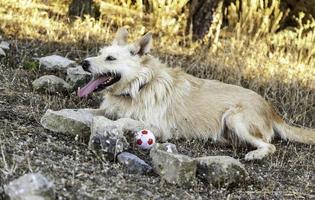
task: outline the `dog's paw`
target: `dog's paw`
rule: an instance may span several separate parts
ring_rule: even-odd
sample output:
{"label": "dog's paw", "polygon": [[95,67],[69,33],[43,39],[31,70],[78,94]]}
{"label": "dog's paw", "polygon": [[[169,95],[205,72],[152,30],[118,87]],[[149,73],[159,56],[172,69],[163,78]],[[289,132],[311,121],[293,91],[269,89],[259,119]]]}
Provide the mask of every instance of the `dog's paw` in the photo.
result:
{"label": "dog's paw", "polygon": [[266,153],[260,150],[253,150],[255,151],[251,151],[245,155],[245,160],[247,161],[256,160],[260,160],[266,156]]}

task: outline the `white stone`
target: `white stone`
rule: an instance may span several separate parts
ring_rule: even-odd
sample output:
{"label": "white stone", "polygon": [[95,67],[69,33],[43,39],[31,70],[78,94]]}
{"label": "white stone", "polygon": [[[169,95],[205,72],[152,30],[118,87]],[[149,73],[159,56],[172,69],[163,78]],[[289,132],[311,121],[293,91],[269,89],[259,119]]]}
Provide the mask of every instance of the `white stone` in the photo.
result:
{"label": "white stone", "polygon": [[201,157],[194,159],[198,162],[197,169],[197,177],[210,185],[219,186],[223,186],[225,187],[231,184],[240,183],[244,182],[247,178],[248,174],[243,165],[237,160],[231,157],[227,156],[204,156],[206,157]]}
{"label": "white stone", "polygon": [[57,93],[59,92],[61,93],[66,92],[71,90],[72,88],[69,84],[62,79],[56,76],[52,75],[44,75],[37,79],[32,82],[33,88],[36,90],[43,92],[53,93]]}
{"label": "white stone", "polygon": [[8,49],[6,50],[10,49],[10,44],[8,42],[4,41],[3,40],[0,44],[0,48],[4,49]]}
{"label": "white stone", "polygon": [[39,173],[28,173],[30,174],[26,174],[4,186],[4,190],[6,195],[8,196],[10,200],[39,200],[37,199],[46,200],[51,200],[55,199],[55,195],[54,186],[53,182],[49,181],[46,177]]}
{"label": "white stone", "polygon": [[91,128],[91,134],[89,144],[89,148],[95,150],[99,150],[104,153],[106,157],[112,160],[115,159],[117,155],[127,149],[128,149],[129,145],[126,138],[124,136],[123,125],[118,121],[113,121],[105,117],[101,116],[95,116],[92,121]]}
{"label": "white stone", "polygon": [[69,67],[70,67],[75,64],[75,61],[69,59],[58,55],[53,55],[49,56],[38,58],[40,65],[40,67],[49,71],[54,70],[65,70]]}
{"label": "white stone", "polygon": [[0,48],[0,55],[2,56],[6,56],[6,54],[2,48]]}
{"label": "white stone", "polygon": [[[193,186],[196,182],[196,176],[197,162],[193,159],[188,156],[182,155],[177,153],[176,146],[172,144],[168,143],[163,144],[157,143],[153,146],[150,152],[150,156],[152,160],[153,170],[162,177],[161,178],[167,182],[172,184],[176,184],[182,186]],[[169,152],[170,148],[173,153]]]}
{"label": "white stone", "polygon": [[93,118],[93,114],[84,109],[64,109],[59,111],[55,111],[48,109],[44,115],[41,119],[40,122],[43,127],[51,131],[55,132],[68,133],[74,136],[78,135],[84,138],[88,138],[90,135],[90,126]]}

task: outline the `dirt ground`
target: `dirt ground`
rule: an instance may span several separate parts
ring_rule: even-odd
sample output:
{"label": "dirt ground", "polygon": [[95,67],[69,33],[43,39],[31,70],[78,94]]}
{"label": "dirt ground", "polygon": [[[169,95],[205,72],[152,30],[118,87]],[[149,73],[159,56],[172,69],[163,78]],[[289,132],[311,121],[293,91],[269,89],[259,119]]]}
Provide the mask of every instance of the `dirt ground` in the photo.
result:
{"label": "dirt ground", "polygon": [[[69,108],[97,107],[99,101],[96,96],[86,99],[81,99],[74,94],[76,93],[55,95],[39,94],[32,90],[31,82],[44,73],[39,71],[31,58],[33,57],[55,53],[79,60],[88,53],[93,54],[93,49],[88,52],[89,46],[80,47],[85,51],[81,51],[70,45],[41,43],[28,41],[11,41],[11,48],[6,58],[0,58],[0,187],[28,172],[41,172],[55,183],[57,199],[315,199],[315,146],[307,145],[278,140],[274,141],[277,149],[275,154],[261,161],[245,162],[243,158],[247,151],[246,147],[237,149],[227,146],[200,141],[170,141],[175,143],[181,153],[194,157],[209,155],[227,155],[239,159],[244,164],[251,178],[245,183],[227,188],[212,188],[200,182],[192,188],[184,188],[165,183],[156,174],[146,175],[136,175],[128,174],[120,164],[104,160],[89,150],[85,142],[65,134],[51,132],[41,127],[39,121],[44,112],[49,108],[54,110]],[[298,104],[304,108],[298,110],[291,98],[281,97],[284,101],[278,100],[267,94],[267,99],[276,104],[276,108],[287,118],[303,114],[303,117],[292,120],[298,124],[314,128],[314,91],[306,91],[308,100],[306,104]],[[185,65],[184,60],[181,56],[160,55],[166,61],[174,60],[180,65]],[[148,151],[129,150],[149,162]],[[256,90],[264,95],[265,90]],[[0,199],[3,195],[0,188]],[[288,107],[294,104],[294,108]]]}

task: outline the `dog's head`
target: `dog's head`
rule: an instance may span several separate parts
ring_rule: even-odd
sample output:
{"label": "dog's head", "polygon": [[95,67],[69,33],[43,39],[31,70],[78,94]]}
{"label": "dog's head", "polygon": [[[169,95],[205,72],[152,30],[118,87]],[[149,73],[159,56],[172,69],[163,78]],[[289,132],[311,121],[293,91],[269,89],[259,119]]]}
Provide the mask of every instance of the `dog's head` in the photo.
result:
{"label": "dog's head", "polygon": [[143,56],[150,51],[152,40],[152,34],[148,33],[146,34],[133,44],[127,44],[128,31],[124,28],[120,28],[117,32],[114,40],[110,46],[105,47],[100,50],[100,55],[95,57],[91,57],[87,58],[83,61],[82,66],[84,70],[91,73],[93,77],[91,81],[86,85],[78,90],[78,96],[82,97],[86,96],[94,91],[109,90],[116,92],[122,92],[129,82],[133,81],[143,70],[141,65],[141,61]]}

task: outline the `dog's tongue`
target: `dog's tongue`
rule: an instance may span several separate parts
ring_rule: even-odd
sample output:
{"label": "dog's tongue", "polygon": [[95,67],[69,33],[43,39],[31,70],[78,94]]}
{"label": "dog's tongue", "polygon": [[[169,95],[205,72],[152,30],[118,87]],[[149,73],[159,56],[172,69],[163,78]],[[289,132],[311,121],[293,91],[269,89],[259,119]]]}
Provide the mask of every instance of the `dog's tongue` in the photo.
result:
{"label": "dog's tongue", "polygon": [[94,91],[98,86],[106,81],[109,77],[105,76],[100,77],[95,79],[92,79],[89,83],[82,88],[78,88],[77,96],[82,97],[86,96]]}

